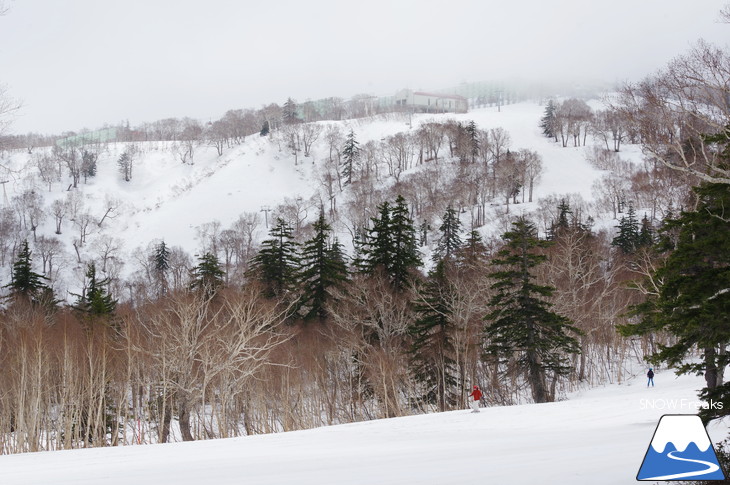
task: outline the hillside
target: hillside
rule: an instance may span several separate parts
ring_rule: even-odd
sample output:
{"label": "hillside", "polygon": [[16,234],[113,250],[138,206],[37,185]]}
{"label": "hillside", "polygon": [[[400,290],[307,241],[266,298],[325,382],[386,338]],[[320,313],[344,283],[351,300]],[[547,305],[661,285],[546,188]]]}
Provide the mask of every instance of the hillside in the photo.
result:
{"label": "hillside", "polygon": [[[303,485],[393,484],[414,483],[429,485],[472,483],[526,484],[541,483],[568,485],[585,483],[615,485],[633,483],[660,416],[669,413],[695,413],[696,390],[704,384],[701,378],[686,376],[676,378],[671,371],[657,373],[657,388],[647,389],[642,378],[633,379],[622,385],[612,385],[572,395],[568,401],[545,404],[483,408],[478,416],[466,410],[373,421],[294,432],[198,442],[25,454],[0,457],[0,467],[3,485],[19,485],[146,484],[194,485],[204,483],[227,484],[254,483],[258,485],[295,483]],[[714,443],[727,435],[726,422],[713,424],[708,431]]]}
{"label": "hillside", "polygon": [[[57,274],[51,275],[59,295],[78,290],[83,263],[98,259],[109,244],[115,247],[113,276],[129,277],[138,267],[142,252],[148,252],[150,242],[164,240],[169,245],[179,246],[192,256],[206,249],[205,233],[228,228],[244,213],[256,218],[254,236],[259,242],[267,233],[265,219],[275,218],[277,205],[298,200],[305,221],[313,221],[319,206],[328,207],[328,197],[321,180],[330,151],[322,134],[314,144],[309,157],[298,155],[298,165],[280,138],[252,135],[239,145],[228,147],[220,157],[214,148],[203,143],[195,146],[194,163],[182,163],[178,155],[180,148],[176,142],[142,142],[137,144],[131,181],[124,181],[116,162],[130,144],[122,143],[103,145],[99,151],[96,176],[80,181],[77,189],[68,190],[72,182],[67,169],[59,164],[60,177],[49,185],[41,179],[36,165],[38,156],[50,155],[50,149],[37,149],[34,154],[12,152],[1,162],[5,166],[6,192],[11,208],[18,210],[14,198],[31,190],[42,196],[43,216],[36,236],[56,237],[63,243],[64,253],[58,256]],[[323,130],[335,126],[343,132],[354,131],[361,146],[400,133],[413,133],[424,123],[452,120],[465,123],[473,120],[479,129],[503,128],[509,136],[509,148],[535,150],[543,158],[543,173],[534,190],[534,202],[515,205],[513,213],[528,213],[536,209],[538,199],[553,195],[577,194],[589,203],[593,199],[592,184],[602,173],[586,163],[586,147],[564,148],[543,136],[538,125],[545,106],[527,102],[507,106],[477,109],[465,114],[414,114],[411,120],[403,115],[336,122],[319,122]],[[81,194],[82,206],[78,213],[88,212],[90,221],[84,243],[79,245],[80,229],[72,213],[67,213],[61,225],[62,235],[54,235],[56,224],[49,208],[54,200],[65,201],[75,192]],[[505,229],[500,221],[506,210],[502,198],[491,202],[482,234],[495,237]],[[346,214],[340,213],[335,227],[346,246],[351,244],[351,230],[347,228]],[[352,198],[353,186],[335,192],[339,207]],[[385,176],[375,185],[376,189],[391,186],[394,178]],[[405,170],[403,178],[428,167],[427,163]],[[638,151],[636,147],[628,147],[621,155],[628,158]],[[13,238],[33,236],[27,226]],[[599,225],[615,226],[610,217],[604,221],[597,215]],[[10,254],[5,254],[4,275],[6,280]],[[112,204],[114,209],[99,227],[99,222]],[[461,216],[465,229],[469,227],[468,216]],[[448,147],[443,146],[441,156],[448,158]],[[438,213],[433,220],[436,229]]]}

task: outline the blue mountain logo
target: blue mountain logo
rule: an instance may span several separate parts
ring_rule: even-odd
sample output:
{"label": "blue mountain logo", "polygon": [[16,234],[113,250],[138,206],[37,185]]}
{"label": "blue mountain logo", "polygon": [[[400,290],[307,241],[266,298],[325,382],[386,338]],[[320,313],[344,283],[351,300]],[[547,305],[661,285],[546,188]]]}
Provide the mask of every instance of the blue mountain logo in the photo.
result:
{"label": "blue mountain logo", "polygon": [[699,416],[695,415],[664,415],[660,420],[637,476],[637,480],[641,481],[704,480],[702,481],[724,480],[725,476],[719,464],[712,444]]}

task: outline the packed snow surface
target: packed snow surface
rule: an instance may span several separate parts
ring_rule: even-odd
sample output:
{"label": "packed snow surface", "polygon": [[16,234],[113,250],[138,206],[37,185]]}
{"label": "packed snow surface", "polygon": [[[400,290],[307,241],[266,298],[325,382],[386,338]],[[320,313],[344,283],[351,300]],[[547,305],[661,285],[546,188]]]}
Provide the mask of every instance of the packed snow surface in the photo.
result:
{"label": "packed snow surface", "polygon": [[[656,374],[657,387],[646,389],[643,378],[574,394],[568,400],[555,403],[483,408],[478,415],[466,410],[364,422],[303,431],[207,441],[0,456],[0,481],[3,485],[162,484],[189,485],[212,484],[257,484],[338,485],[359,484],[378,485],[411,483],[421,485],[481,483],[504,484],[633,484],[660,417],[664,414],[695,414],[697,410],[696,390],[703,386],[702,378],[691,376],[675,377],[670,370]],[[713,424],[709,430],[713,443],[728,435],[728,421]]]}

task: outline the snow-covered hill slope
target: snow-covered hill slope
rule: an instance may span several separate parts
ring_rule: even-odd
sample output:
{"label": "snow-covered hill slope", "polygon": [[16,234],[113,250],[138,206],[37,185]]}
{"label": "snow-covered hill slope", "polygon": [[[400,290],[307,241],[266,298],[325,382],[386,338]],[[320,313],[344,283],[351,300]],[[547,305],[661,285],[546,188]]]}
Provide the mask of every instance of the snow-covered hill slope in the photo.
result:
{"label": "snow-covered hill slope", "polygon": [[[358,423],[304,431],[200,442],[25,454],[0,457],[0,480],[4,485],[163,484],[185,485],[218,484],[374,485],[403,484],[435,485],[477,483],[506,484],[633,484],[661,414],[696,414],[696,390],[704,385],[701,378],[692,376],[675,377],[670,370],[656,374],[657,387],[646,389],[643,378],[584,392],[564,402],[487,408],[476,415],[467,410]],[[729,421],[711,425],[710,433],[713,443],[727,437]]]}
{"label": "snow-covered hill slope", "polygon": [[[139,144],[131,181],[124,181],[116,163],[128,144],[109,144],[99,155],[97,175],[77,185],[84,205],[80,210],[89,214],[91,222],[85,244],[78,246],[79,255],[72,244],[80,237],[79,229],[66,214],[60,236],[55,235],[55,221],[49,210],[53,200],[67,200],[71,181],[64,166],[61,180],[48,185],[42,181],[30,155],[15,152],[1,160],[8,199],[31,189],[42,195],[48,216],[38,229],[38,236],[59,237],[65,248],[65,262],[54,265],[67,281],[56,281],[55,288],[65,295],[65,290],[78,290],[85,263],[99,257],[93,242],[116,237],[120,242],[116,261],[125,262],[120,274],[127,275],[134,271],[134,258],[141,258],[149,243],[164,239],[168,245],[180,246],[190,254],[200,253],[202,244],[198,230],[207,223],[218,221],[221,229],[228,228],[243,212],[256,213],[261,219],[257,231],[258,241],[267,235],[262,208],[273,209],[285,199],[299,198],[310,203],[308,217],[313,220],[320,205],[328,206],[317,174],[318,168],[330,154],[322,135],[312,148],[310,157],[300,157],[297,166],[292,154],[280,143],[252,134],[242,144],[227,148],[220,157],[212,146],[200,145],[195,149],[194,164],[182,164],[176,153],[175,142],[148,142]],[[585,160],[586,147],[564,148],[543,136],[538,125],[545,108],[534,101],[505,106],[477,109],[465,114],[419,114],[412,117],[398,115],[369,119],[321,123],[339,125],[343,132],[354,131],[361,146],[370,140],[379,141],[385,137],[401,132],[415,131],[421,123],[451,119],[464,122],[474,120],[479,129],[503,128],[510,134],[512,151],[524,148],[537,151],[543,158],[544,173],[534,192],[534,200],[554,194],[576,193],[590,202],[592,184],[602,174]],[[518,205],[512,213],[528,212],[537,208],[537,202]],[[110,200],[118,202],[118,207],[99,226]],[[343,234],[341,240],[347,245],[350,234]],[[504,200],[495,200],[495,211]],[[347,187],[340,200],[347,200]],[[442,147],[441,157],[449,148]],[[493,228],[495,233],[504,231]]]}

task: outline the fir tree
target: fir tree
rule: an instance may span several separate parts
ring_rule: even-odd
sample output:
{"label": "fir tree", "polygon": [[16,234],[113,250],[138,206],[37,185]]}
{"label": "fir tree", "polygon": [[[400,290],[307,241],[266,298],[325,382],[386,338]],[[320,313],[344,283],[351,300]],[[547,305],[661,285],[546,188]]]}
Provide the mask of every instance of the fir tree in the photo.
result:
{"label": "fir tree", "polygon": [[108,291],[106,288],[109,283],[109,279],[105,278],[101,280],[97,279],[95,263],[87,264],[86,281],[85,288],[81,295],[77,295],[78,299],[75,308],[81,312],[91,317],[100,317],[112,315],[115,311],[117,302]]}
{"label": "fir tree", "polygon": [[301,255],[300,300],[300,306],[305,312],[303,316],[305,321],[317,320],[324,321],[328,317],[327,306],[332,299],[330,289],[342,287],[347,278],[347,270],[344,259],[341,246],[337,240],[329,245],[329,236],[331,229],[325,218],[323,209],[321,211],[318,219],[314,224],[315,235],[304,243]]}
{"label": "fir tree", "polygon": [[32,302],[36,302],[47,297],[47,292],[50,290],[43,281],[47,279],[32,270],[32,263],[31,252],[29,249],[28,241],[24,239],[11,271],[11,282],[4,287],[10,289],[11,297],[15,299],[24,299]]}
{"label": "fir tree", "polygon": [[475,123],[472,119],[466,126],[464,130],[467,136],[469,146],[468,147],[468,154],[471,164],[475,162],[479,154],[479,148],[478,131]]}
{"label": "fir tree", "polygon": [[391,218],[389,231],[392,244],[392,252],[391,265],[389,273],[394,286],[397,290],[403,289],[411,277],[412,271],[421,265],[420,255],[418,251],[415,230],[405,199],[400,194],[397,198],[391,214]]}
{"label": "fir tree", "polygon": [[[730,227],[726,219],[730,203],[730,186],[723,184],[710,184],[694,189],[700,201],[695,212],[681,212],[677,218],[665,221],[657,248],[661,252],[670,254],[652,276],[652,281],[660,284],[658,294],[649,296],[646,301],[634,307],[633,313],[641,318],[640,323],[623,325],[619,330],[625,335],[648,335],[658,332],[667,332],[673,337],[669,345],[662,346],[648,359],[654,363],[665,362],[677,368],[679,373],[705,374],[706,386],[701,394],[702,399],[723,403],[723,410],[708,409],[703,412],[706,418],[717,414],[727,414],[730,409],[730,384],[721,382],[720,376],[730,360],[726,351],[730,336]],[[695,349],[702,350],[702,360],[695,360]]]}
{"label": "fir tree", "polygon": [[448,207],[442,219],[442,223],[439,229],[441,236],[438,241],[433,256],[433,260],[437,261],[442,259],[446,260],[450,260],[456,251],[461,247],[462,243],[460,236],[461,224],[458,213],[454,208]]}
{"label": "fir tree", "polygon": [[94,153],[87,150],[83,150],[82,155],[82,161],[81,172],[84,177],[85,182],[90,177],[94,177],[97,172],[97,163],[98,155]]}
{"label": "fir tree", "polygon": [[342,152],[343,157],[342,161],[343,167],[342,175],[345,180],[344,186],[352,183],[352,177],[355,165],[359,159],[360,153],[359,144],[355,137],[354,131],[351,129],[349,134],[347,135]]}
{"label": "fir tree", "polygon": [[639,246],[639,226],[634,209],[632,204],[629,204],[627,215],[622,217],[619,222],[617,235],[613,240],[611,244],[620,248],[624,254],[629,254],[634,252]]}
{"label": "fir tree", "polygon": [[296,103],[290,96],[284,104],[282,108],[283,122],[286,124],[295,124],[301,121],[298,116],[298,108]]}
{"label": "fir tree", "polygon": [[425,218],[420,225],[418,229],[419,229],[419,244],[422,246],[428,246],[428,232],[431,228],[430,225]]}
{"label": "fir tree", "polygon": [[199,257],[199,263],[193,268],[190,287],[194,290],[198,290],[204,293],[206,297],[210,297],[214,295],[220,287],[224,286],[224,280],[225,272],[221,269],[219,260],[216,255],[210,252],[206,252],[203,256]]}
{"label": "fir tree", "polygon": [[477,231],[473,230],[469,234],[465,242],[456,252],[456,267],[468,270],[482,268],[487,261],[488,250],[483,241],[481,236]]}
{"label": "fir tree", "polygon": [[546,256],[538,253],[539,248],[547,247],[550,243],[538,239],[536,227],[523,216],[513,223],[513,229],[502,236],[506,243],[491,263],[503,268],[489,275],[497,281],[491,286],[496,292],[489,305],[494,309],[485,317],[487,324],[485,329],[487,353],[505,359],[516,359],[515,363],[525,376],[530,385],[535,402],[546,402],[555,398],[549,394],[546,380],[547,374],[551,373],[555,376],[567,374],[570,370],[568,355],[580,353],[578,342],[571,334],[579,334],[579,330],[574,327],[568,319],[549,310],[551,305],[547,300],[553,295],[554,287],[539,285],[535,282],[534,268],[546,260]]}
{"label": "fir tree", "polygon": [[253,260],[251,270],[258,280],[265,284],[267,297],[280,296],[292,290],[296,284],[297,272],[299,264],[297,254],[298,244],[293,240],[292,229],[280,216],[268,234],[272,237],[262,242],[260,251]]}
{"label": "fir tree", "polygon": [[557,141],[557,136],[555,132],[555,114],[556,108],[555,104],[553,100],[549,100],[547,106],[546,106],[544,115],[541,119],[540,126],[542,130],[543,135],[549,138],[553,138]]}
{"label": "fir tree", "polygon": [[372,274],[380,269],[385,272],[389,271],[391,267],[392,251],[392,245],[390,229],[391,223],[391,209],[389,201],[386,201],[377,207],[378,213],[378,217],[371,218],[372,226],[362,243],[362,254],[363,258],[362,269],[365,273]]}
{"label": "fir tree", "polygon": [[425,392],[423,397],[426,402],[437,404],[439,411],[445,411],[456,404],[457,397],[454,391],[456,385],[453,335],[454,329],[451,302],[454,290],[447,277],[445,261],[438,261],[420,292],[420,297],[415,303],[416,319],[408,330],[413,339],[410,352],[411,370],[414,376],[424,387]]}
{"label": "fir tree", "polygon": [[169,251],[166,244],[163,239],[155,249],[155,253],[153,257],[154,265],[154,270],[159,273],[166,273],[169,269]]}
{"label": "fir tree", "polygon": [[654,233],[653,228],[649,219],[647,215],[645,214],[642,219],[638,236],[637,243],[638,247],[651,247],[654,243]]}
{"label": "fir tree", "polygon": [[379,216],[372,219],[373,226],[370,230],[363,251],[364,255],[363,272],[373,274],[377,271],[384,271],[397,291],[404,289],[414,269],[421,265],[420,256],[418,252],[415,230],[405,200],[402,196],[398,196],[395,204],[392,208],[387,201],[378,206]]}
{"label": "fir tree", "polygon": [[129,152],[125,150],[120,156],[117,162],[119,168],[119,172],[123,175],[125,181],[131,181],[132,175],[132,167],[133,161],[132,156]]}
{"label": "fir tree", "polygon": [[561,202],[557,205],[558,214],[555,220],[551,224],[550,228],[548,231],[548,239],[553,240],[558,236],[560,232],[570,228],[570,221],[569,216],[572,216],[573,213],[568,203],[565,199],[561,199]]}

